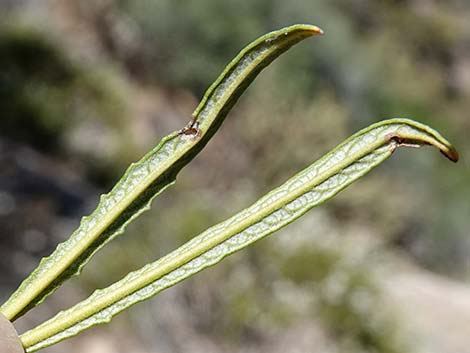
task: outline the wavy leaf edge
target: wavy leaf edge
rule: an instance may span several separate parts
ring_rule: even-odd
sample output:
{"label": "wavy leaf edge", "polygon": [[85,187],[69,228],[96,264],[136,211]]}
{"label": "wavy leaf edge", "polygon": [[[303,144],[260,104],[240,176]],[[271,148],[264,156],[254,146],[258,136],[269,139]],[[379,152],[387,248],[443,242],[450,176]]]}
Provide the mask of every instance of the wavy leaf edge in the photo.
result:
{"label": "wavy leaf edge", "polygon": [[221,125],[227,114],[237,100],[262,69],[293,45],[310,36],[324,33],[318,27],[311,25],[292,25],[264,35],[255,40],[242,50],[228,65],[206,92],[187,126],[163,138],[159,144],[138,162],[132,163],[123,176],[108,194],[102,195],[96,208],[89,216],[83,217],[78,228],[69,239],[59,245],[51,255],[42,259],[37,268],[23,281],[19,287],[0,308],[0,312],[12,321],[43,301],[47,296],[51,294],[65,281],[74,275],[78,275],[92,256],[108,242],[122,233],[128,224],[149,208],[153,199],[170,186],[174,184],[177,173],[200,152]]}
{"label": "wavy leaf edge", "polygon": [[148,298],[198,272],[217,263],[227,256],[274,232],[292,222],[304,214],[310,209],[326,201],[389,157],[399,146],[416,147],[424,145],[433,145],[455,163],[458,159],[458,155],[454,147],[436,131],[423,124],[407,119],[390,119],[372,125],[353,135],[324,156],[277,188],[262,197],[251,206],[220,223],[206,230],[166,256],[129,274],[121,280],[104,289],[95,291],[89,298],[69,309],[61,312],[48,321],[20,336],[27,353],[32,352],[58,342],[93,326],[110,321],[113,316],[133,305]]}

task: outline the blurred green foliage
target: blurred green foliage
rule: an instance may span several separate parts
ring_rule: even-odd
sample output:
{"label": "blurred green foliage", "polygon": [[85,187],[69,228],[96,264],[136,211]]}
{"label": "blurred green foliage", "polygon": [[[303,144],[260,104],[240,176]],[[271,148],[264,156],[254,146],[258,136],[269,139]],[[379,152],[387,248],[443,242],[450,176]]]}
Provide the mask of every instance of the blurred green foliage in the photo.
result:
{"label": "blurred green foliage", "polygon": [[64,57],[63,53],[43,36],[34,31],[21,28],[2,30],[0,38],[0,64],[2,68],[0,79],[0,98],[2,102],[2,133],[14,138],[21,138],[28,141],[39,147],[57,147],[57,138],[67,122],[65,113],[71,92],[79,74]]}
{"label": "blurred green foliage", "polygon": [[[1,135],[9,139],[24,142],[38,149],[64,157],[71,153],[83,162],[86,160],[85,169],[89,169],[89,176],[96,181],[107,180],[128,163],[133,156],[133,143],[121,143],[117,144],[113,141],[106,145],[107,136],[118,133],[126,141],[128,125],[126,112],[127,106],[124,97],[124,86],[111,70],[76,60],[55,40],[49,38],[41,31],[25,25],[8,23],[0,27],[0,98],[2,105]],[[92,148],[88,141],[84,142],[78,141],[82,130],[105,130],[102,135],[97,135],[94,147],[103,146],[103,150]]]}

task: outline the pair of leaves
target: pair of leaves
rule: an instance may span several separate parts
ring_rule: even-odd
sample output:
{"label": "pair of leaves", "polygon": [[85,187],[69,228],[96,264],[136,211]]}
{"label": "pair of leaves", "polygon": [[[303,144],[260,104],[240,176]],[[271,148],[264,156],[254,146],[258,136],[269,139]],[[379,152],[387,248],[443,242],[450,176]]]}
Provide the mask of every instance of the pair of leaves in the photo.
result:
{"label": "pair of leaves", "polygon": [[196,156],[218,129],[229,111],[243,92],[263,68],[293,45],[310,36],[323,33],[319,28],[309,25],[296,25],[267,34],[253,42],[239,53],[207,91],[187,127],[167,136],[151,151],[138,162],[131,165],[121,179],[107,195],[103,195],[95,211],[89,216],[82,219],[79,227],[66,242],[60,244],[51,256],[44,258],[36,269],[21,285],[0,310],[8,319],[13,320],[41,302],[66,280],[72,276],[79,274],[82,268],[97,251],[108,242],[124,231],[126,225],[150,207],[151,201],[162,191],[174,183],[177,173]]}
{"label": "pair of leaves", "polygon": [[357,133],[306,169],[260,199],[256,203],[228,219],[210,228],[179,248],[157,261],[129,274],[124,278],[106,289],[96,291],[86,300],[63,312],[31,331],[20,336],[29,353],[55,343],[95,325],[108,322],[115,315],[129,307],[148,298],[198,272],[221,261],[225,257],[276,231],[302,216],[305,212],[329,199],[389,157],[398,146],[405,145],[433,144],[452,160],[458,159],[456,153],[447,141],[436,132],[426,126],[407,119],[391,119],[371,126]]}
{"label": "pair of leaves", "polygon": [[[390,156],[398,146],[434,145],[450,159],[455,161],[459,158],[452,146],[438,133],[424,125],[405,119],[392,119],[371,126],[357,133],[319,160],[259,200],[253,205],[221,223],[212,227],[168,255],[130,274],[106,289],[98,290],[87,299],[21,336],[26,352],[32,352],[74,335],[92,326],[107,322],[115,315],[132,305],[146,299],[221,260],[226,256],[277,230],[298,218],[310,209],[327,200]],[[201,150],[221,125],[227,113],[258,73],[284,51],[303,39],[323,32],[315,26],[296,25],[267,34],[246,47],[229,65],[209,89],[186,127],[164,138],[157,147],[128,169],[123,177],[109,194],[103,196],[96,210],[88,217],[83,218],[80,226],[67,242],[60,244],[51,256],[42,260],[39,266],[0,309],[8,318],[13,319],[39,303],[69,277],[79,272],[93,254],[114,237],[123,232],[126,225],[149,207],[153,198],[174,182],[177,173]]]}

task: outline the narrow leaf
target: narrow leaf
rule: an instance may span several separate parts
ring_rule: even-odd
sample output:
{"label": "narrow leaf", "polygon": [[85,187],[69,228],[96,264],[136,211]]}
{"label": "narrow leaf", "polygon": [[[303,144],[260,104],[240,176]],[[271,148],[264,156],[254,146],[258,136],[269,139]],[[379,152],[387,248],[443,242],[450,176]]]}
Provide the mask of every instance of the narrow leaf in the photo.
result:
{"label": "narrow leaf", "polygon": [[454,148],[438,133],[426,126],[407,119],[392,119],[371,126],[357,133],[306,169],[260,199],[256,203],[225,221],[212,227],[161,259],[127,275],[126,277],[105,289],[95,291],[89,298],[20,336],[27,353],[33,352],[74,335],[90,327],[110,321],[112,317],[130,306],[153,296],[163,290],[204,269],[217,263],[227,256],[272,233],[297,219],[310,209],[324,202],[382,162],[390,156],[398,146],[420,146],[424,144],[434,145],[451,160],[457,161],[458,155]]}
{"label": "narrow leaf", "polygon": [[79,274],[82,268],[99,249],[112,239],[123,232],[127,224],[149,208],[152,200],[167,187],[174,183],[177,173],[199,153],[222,123],[227,114],[243,92],[263,68],[293,45],[308,37],[323,33],[319,28],[311,25],[294,25],[265,35],[254,41],[239,53],[208,90],[194,113],[190,123],[183,129],[167,136],[151,151],[138,162],[131,165],[110,193],[103,195],[95,211],[89,216],[82,219],[79,227],[67,241],[58,246],[51,256],[42,259],[39,265],[0,309],[9,320],[13,320],[41,302],[66,280],[72,276]]}

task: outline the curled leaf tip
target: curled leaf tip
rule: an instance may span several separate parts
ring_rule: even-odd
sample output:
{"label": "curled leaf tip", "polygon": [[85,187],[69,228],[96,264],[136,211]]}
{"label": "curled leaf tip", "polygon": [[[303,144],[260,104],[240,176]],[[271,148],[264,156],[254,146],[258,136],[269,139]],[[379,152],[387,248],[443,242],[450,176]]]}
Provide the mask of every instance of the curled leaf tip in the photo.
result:
{"label": "curled leaf tip", "polygon": [[459,160],[459,154],[457,150],[452,146],[448,147],[450,148],[444,150],[442,149],[439,151],[450,160],[455,163]]}
{"label": "curled leaf tip", "polygon": [[324,31],[320,28],[318,26],[312,25],[303,25],[299,26],[304,28],[301,29],[310,31],[312,34],[313,35],[323,35],[324,33]]}
{"label": "curled leaf tip", "polygon": [[320,28],[318,27],[316,27],[316,31],[315,29],[316,34],[320,35],[324,35],[325,32]]}
{"label": "curled leaf tip", "polygon": [[459,159],[459,155],[454,146],[435,130],[428,126],[410,119],[391,119],[382,122],[376,125],[402,124],[402,127],[392,133],[388,134],[385,138],[391,145],[392,151],[401,146],[410,147],[419,147],[423,145],[428,145],[435,146],[446,157],[453,162],[457,162]]}

